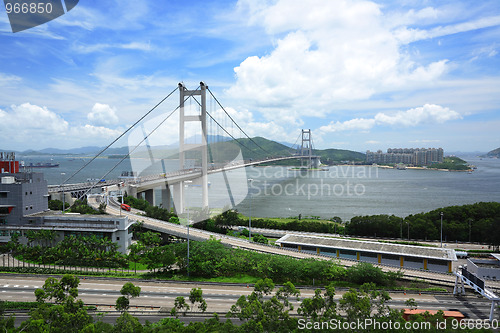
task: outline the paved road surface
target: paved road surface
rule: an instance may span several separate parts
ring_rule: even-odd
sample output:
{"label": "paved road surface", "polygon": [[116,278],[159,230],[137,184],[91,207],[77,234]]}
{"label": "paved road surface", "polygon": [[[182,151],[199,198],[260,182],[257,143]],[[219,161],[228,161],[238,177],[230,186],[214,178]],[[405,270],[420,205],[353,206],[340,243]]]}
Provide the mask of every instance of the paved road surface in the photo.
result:
{"label": "paved road surface", "polygon": [[[157,314],[160,309],[170,310],[173,306],[176,297],[183,296],[187,299],[192,288],[199,287],[203,289],[203,296],[207,303],[209,313],[217,312],[225,314],[241,295],[249,295],[254,288],[238,285],[231,285],[167,282],[150,282],[129,280],[141,288],[141,297],[131,300],[131,311],[144,311],[150,314]],[[491,303],[484,299],[476,297],[472,294],[457,298],[449,294],[425,294],[394,292],[390,293],[391,299],[390,306],[394,308],[405,308],[405,301],[413,297],[422,309],[458,309],[472,318],[487,318],[490,309]],[[93,304],[98,306],[99,311],[114,311],[114,304],[120,295],[119,291],[126,281],[120,280],[86,279],[80,281],[79,290],[79,297],[87,304]],[[39,276],[17,276],[0,274],[0,300],[35,301],[34,290],[43,286],[46,278]],[[302,298],[311,298],[315,291],[311,288],[300,289]],[[345,290],[338,290],[335,298],[339,299],[345,292]],[[299,303],[293,302],[296,309]]]}

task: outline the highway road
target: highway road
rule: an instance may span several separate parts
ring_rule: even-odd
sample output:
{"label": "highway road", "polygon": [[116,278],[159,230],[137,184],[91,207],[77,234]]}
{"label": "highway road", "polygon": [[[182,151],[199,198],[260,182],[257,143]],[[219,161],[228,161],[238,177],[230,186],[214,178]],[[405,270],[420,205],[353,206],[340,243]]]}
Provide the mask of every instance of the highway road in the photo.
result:
{"label": "highway road", "polygon": [[[141,297],[131,300],[131,311],[144,313],[150,315],[157,315],[161,309],[168,311],[172,308],[176,297],[184,296],[189,303],[188,297],[192,288],[201,288],[208,307],[207,313],[219,312],[224,315],[241,295],[249,295],[253,290],[252,286],[229,284],[186,283],[158,281],[128,280],[141,288]],[[405,308],[405,301],[413,297],[421,309],[457,309],[471,318],[476,318],[484,319],[488,317],[491,304],[488,300],[476,296],[470,293],[463,297],[456,297],[452,295],[443,293],[433,294],[426,294],[395,292],[391,292],[390,295],[392,299],[389,304],[392,308]],[[80,281],[79,290],[79,298],[89,305],[97,305],[99,311],[113,313],[116,300],[120,295],[119,290],[128,281],[123,279],[104,279],[88,278]],[[41,276],[24,276],[0,274],[0,299],[8,301],[35,301],[34,290],[42,287],[47,277]],[[311,288],[300,288],[301,298],[311,298],[315,291]],[[347,290],[337,290],[336,297],[337,301]],[[299,303],[294,301],[294,307],[298,307]]]}

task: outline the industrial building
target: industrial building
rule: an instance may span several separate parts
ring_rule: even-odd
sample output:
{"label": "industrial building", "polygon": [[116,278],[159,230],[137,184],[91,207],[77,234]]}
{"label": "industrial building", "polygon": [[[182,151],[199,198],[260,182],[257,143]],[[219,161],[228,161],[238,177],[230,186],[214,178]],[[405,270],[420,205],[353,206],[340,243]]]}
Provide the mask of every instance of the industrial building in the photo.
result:
{"label": "industrial building", "polygon": [[131,242],[132,235],[127,231],[133,223],[126,217],[114,217],[107,215],[84,215],[51,211],[48,208],[48,191],[47,182],[44,178],[43,173],[25,172],[20,172],[19,164],[13,153],[0,153],[0,243],[5,243],[9,241],[14,233],[19,233],[21,242],[27,242],[26,234],[27,230],[54,230],[57,234],[56,242],[68,235],[87,235],[91,234],[101,237],[105,237],[117,243],[120,252],[126,253]]}
{"label": "industrial building", "polygon": [[287,234],[276,241],[276,244],[282,247],[296,249],[301,252],[320,254],[343,259],[348,259],[372,263],[399,267],[404,268],[419,269],[440,272],[452,272],[452,263],[457,260],[454,250],[434,247],[415,246],[386,243],[371,241],[364,241],[341,238],[334,238],[314,236],[308,236],[293,234]]}

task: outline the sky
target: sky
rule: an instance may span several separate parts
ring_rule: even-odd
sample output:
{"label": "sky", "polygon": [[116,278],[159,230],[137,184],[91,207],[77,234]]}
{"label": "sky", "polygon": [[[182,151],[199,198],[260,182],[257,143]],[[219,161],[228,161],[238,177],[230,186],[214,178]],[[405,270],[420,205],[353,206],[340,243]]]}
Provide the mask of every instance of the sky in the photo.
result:
{"label": "sky", "polygon": [[[4,6],[0,10],[0,150],[42,149],[50,147],[64,149],[88,146],[106,146],[182,82],[190,89],[195,89],[201,81],[205,82],[224,107],[250,136],[259,136],[278,141],[295,143],[301,129],[311,129],[315,148],[334,148],[361,151],[403,147],[442,147],[446,151],[487,151],[500,147],[500,2],[496,0],[413,1],[303,0],[176,1],[80,0],[79,4],[65,15],[34,28],[12,34]],[[179,100],[176,94],[171,104],[162,108],[149,121],[170,111]],[[176,137],[165,135],[166,144],[172,144]]]}

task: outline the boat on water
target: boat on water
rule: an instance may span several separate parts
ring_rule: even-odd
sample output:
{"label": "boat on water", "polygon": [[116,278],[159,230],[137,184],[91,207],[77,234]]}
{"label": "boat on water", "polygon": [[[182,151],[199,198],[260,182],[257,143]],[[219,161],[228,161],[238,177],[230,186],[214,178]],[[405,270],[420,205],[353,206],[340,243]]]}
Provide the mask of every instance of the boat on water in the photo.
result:
{"label": "boat on water", "polygon": [[45,162],[32,163],[30,162],[29,164],[25,164],[22,166],[29,168],[52,168],[59,167],[59,163]]}

